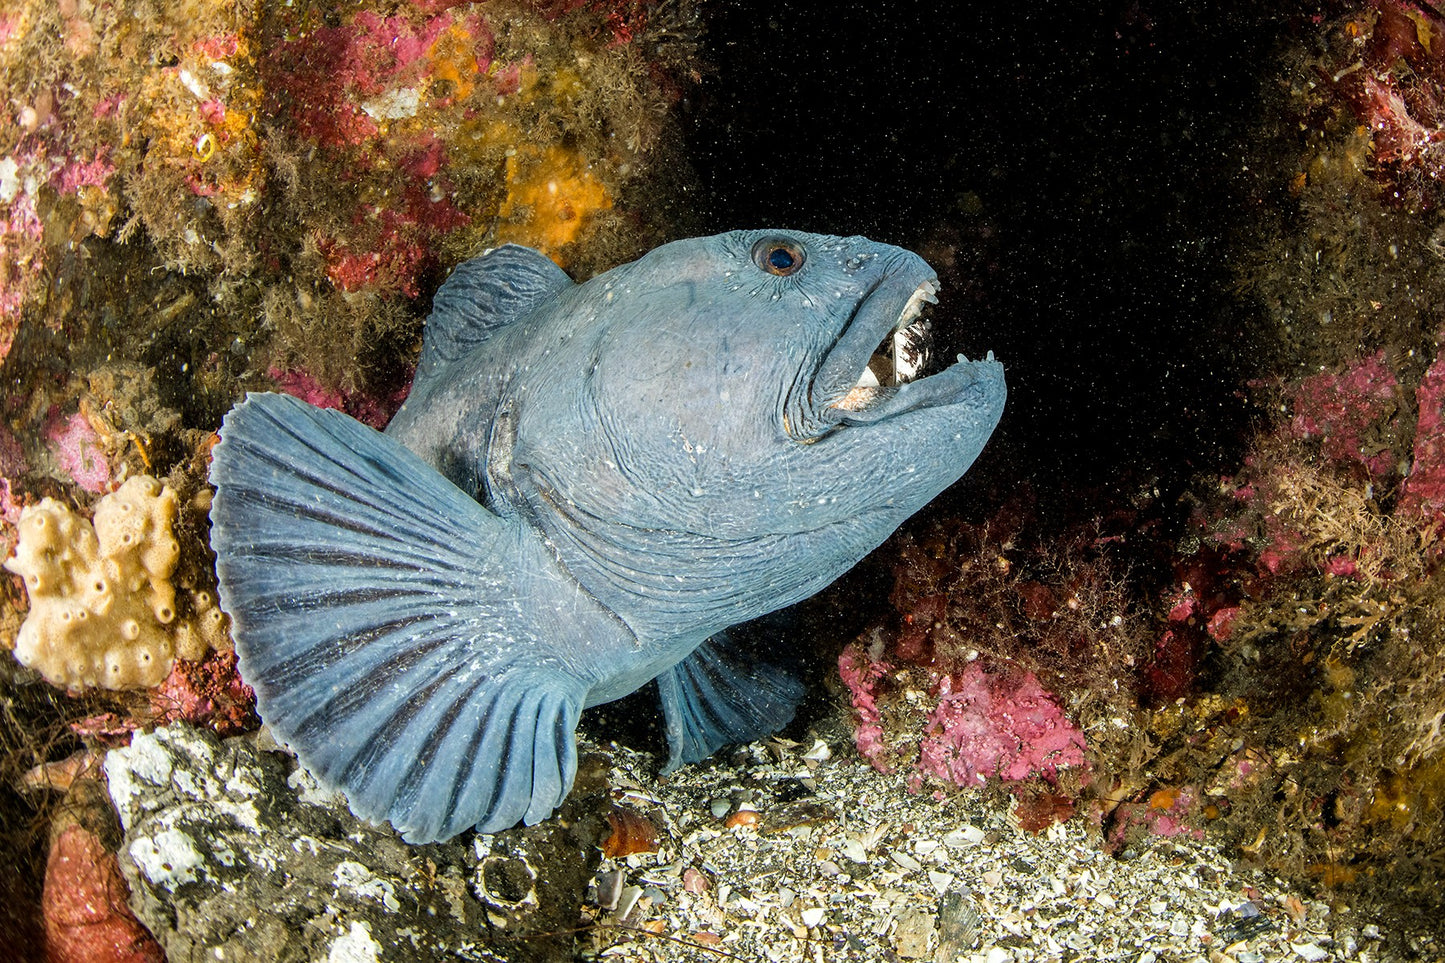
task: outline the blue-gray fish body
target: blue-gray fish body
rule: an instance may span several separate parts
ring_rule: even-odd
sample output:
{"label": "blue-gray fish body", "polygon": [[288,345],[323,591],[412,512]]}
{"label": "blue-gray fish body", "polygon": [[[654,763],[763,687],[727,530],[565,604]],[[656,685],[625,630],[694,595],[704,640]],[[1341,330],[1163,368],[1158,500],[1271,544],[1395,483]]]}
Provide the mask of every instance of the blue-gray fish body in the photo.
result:
{"label": "blue-gray fish body", "polygon": [[231,615],[243,676],[255,687],[262,717],[322,781],[343,789],[358,816],[390,820],[411,842],[446,838],[472,825],[488,832],[547,817],[568,793],[575,770],[574,729],[579,712],[657,681],[674,766],[776,730],[790,719],[802,690],[791,676],[731,643],[726,629],[809,597],[849,568],[968,468],[998,422],[1005,396],[1002,368],[991,356],[918,378],[922,305],[934,300],[935,275],[917,255],[864,239],[757,230],[678,241],[578,286],[540,253],[508,245],[460,266],[437,294],[412,393],[383,436],[342,415],[278,395],[254,395],[228,415],[213,462],[213,533],[223,605]]}

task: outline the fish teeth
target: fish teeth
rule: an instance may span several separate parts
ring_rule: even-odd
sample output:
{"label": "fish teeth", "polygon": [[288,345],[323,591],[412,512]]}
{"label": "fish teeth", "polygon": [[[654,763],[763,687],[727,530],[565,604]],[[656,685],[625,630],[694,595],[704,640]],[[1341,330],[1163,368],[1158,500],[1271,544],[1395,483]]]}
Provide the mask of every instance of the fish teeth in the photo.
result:
{"label": "fish teeth", "polygon": [[900,328],[906,326],[921,314],[925,303],[930,304],[937,304],[937,281],[927,281],[919,285],[912,294],[901,313],[896,327]]}
{"label": "fish teeth", "polygon": [[928,280],[919,285],[901,311],[896,325],[864,368],[855,384],[843,399],[835,403],[837,407],[860,410],[872,401],[885,384],[896,387],[915,380],[929,362],[931,355],[931,329],[927,322],[918,320],[926,304],[937,304],[938,281]]}

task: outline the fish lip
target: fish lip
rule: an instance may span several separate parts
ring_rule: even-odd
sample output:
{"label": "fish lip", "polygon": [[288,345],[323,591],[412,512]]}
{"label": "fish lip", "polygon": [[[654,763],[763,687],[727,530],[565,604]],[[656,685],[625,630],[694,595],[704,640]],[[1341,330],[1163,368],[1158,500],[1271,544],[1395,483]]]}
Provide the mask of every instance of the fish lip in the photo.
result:
{"label": "fish lip", "polygon": [[971,360],[960,354],[955,362],[940,370],[897,385],[875,387],[861,406],[844,405],[881,341],[920,315],[923,303],[937,303],[938,279],[921,259],[883,276],[862,299],[819,365],[810,389],[812,439],[844,426],[872,425],[920,408],[963,403],[976,396],[973,387],[1001,376],[1001,367],[990,351],[985,359]]}

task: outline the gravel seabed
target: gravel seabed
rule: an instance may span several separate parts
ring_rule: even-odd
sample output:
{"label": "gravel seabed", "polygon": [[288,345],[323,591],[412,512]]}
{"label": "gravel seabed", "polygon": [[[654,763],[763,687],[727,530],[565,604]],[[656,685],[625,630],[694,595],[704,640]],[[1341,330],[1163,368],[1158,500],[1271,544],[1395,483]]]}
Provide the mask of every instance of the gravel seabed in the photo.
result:
{"label": "gravel seabed", "polygon": [[1214,847],[1191,838],[1156,839],[1121,858],[1104,853],[1098,833],[1078,818],[1036,834],[1020,829],[1007,807],[978,792],[911,793],[904,773],[882,774],[860,761],[844,737],[805,745],[773,740],[658,778],[653,757],[610,745],[615,804],[647,817],[659,832],[658,850],[603,860],[588,907],[597,924],[584,939],[585,959],[616,961],[769,961],[926,960],[934,963],[1115,960],[1151,963],[1445,959],[1445,944],[1419,937],[1409,957],[1389,951],[1380,927],[1321,902],[1268,873],[1241,868]]}

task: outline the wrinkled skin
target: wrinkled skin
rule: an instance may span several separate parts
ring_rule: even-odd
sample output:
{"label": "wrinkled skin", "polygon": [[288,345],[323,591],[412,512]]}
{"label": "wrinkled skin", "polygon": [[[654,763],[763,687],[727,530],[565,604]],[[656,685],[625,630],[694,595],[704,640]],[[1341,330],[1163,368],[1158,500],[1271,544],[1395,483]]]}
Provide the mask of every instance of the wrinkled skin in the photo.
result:
{"label": "wrinkled skin", "polygon": [[[860,238],[834,238],[783,231],[751,231],[676,242],[559,295],[542,310],[503,330],[402,407],[387,432],[433,462],[499,514],[526,513],[552,538],[568,567],[645,641],[695,639],[809,596],[836,578],[965,471],[999,419],[1005,395],[1001,365],[993,361],[960,361],[934,376],[902,386],[894,397],[863,413],[835,407],[919,286],[935,279],[926,262],[909,252]],[[803,267],[787,277],[768,274],[754,263],[754,245],[773,237],[792,241],[805,253]]]}

